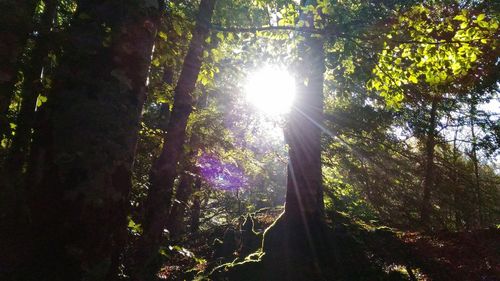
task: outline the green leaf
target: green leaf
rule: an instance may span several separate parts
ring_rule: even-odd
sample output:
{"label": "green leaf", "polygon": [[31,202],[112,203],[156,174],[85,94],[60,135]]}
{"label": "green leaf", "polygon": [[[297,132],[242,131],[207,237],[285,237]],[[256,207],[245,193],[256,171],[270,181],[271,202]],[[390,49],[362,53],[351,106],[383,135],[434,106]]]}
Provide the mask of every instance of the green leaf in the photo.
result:
{"label": "green leaf", "polygon": [[224,34],[222,32],[218,32],[216,35],[219,40],[222,41],[224,40]]}
{"label": "green leaf", "polygon": [[475,62],[477,59],[477,55],[474,53],[473,52],[470,56],[470,60],[471,62]]}
{"label": "green leaf", "polygon": [[153,66],[158,67],[160,66],[160,63],[158,58],[154,58],[156,59],[153,59],[151,63],[152,63]]}
{"label": "green leaf", "polygon": [[462,14],[456,16],[452,19],[459,21],[463,21],[466,22],[467,20],[466,16]]}
{"label": "green leaf", "polygon": [[38,107],[43,106],[41,105],[47,101],[47,97],[40,95],[39,95],[36,102],[36,106]]}
{"label": "green leaf", "polygon": [[477,21],[477,23],[480,27],[485,28],[489,28],[490,24],[488,22],[484,21]]}
{"label": "green leaf", "polygon": [[160,31],[158,34],[158,35],[161,39],[166,40],[167,38],[167,34],[164,32]]}
{"label": "green leaf", "polygon": [[140,224],[135,223],[131,217],[129,215],[128,220],[128,224],[127,226],[130,231],[135,234],[139,234],[142,233],[142,228]]}
{"label": "green leaf", "polygon": [[159,248],[158,252],[161,256],[168,257],[170,256],[168,254],[165,247],[160,247],[160,250]]}

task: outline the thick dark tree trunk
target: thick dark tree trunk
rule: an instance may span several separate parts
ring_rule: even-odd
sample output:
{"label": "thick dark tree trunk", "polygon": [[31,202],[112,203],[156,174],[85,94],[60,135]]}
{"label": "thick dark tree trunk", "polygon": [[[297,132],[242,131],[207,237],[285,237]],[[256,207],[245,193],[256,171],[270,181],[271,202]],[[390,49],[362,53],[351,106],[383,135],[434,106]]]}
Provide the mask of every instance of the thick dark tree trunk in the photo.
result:
{"label": "thick dark tree trunk", "polygon": [[139,1],[123,3],[117,0],[110,1],[80,0],[78,11],[69,31],[69,41],[54,77],[54,81],[45,110],[44,119],[34,138],[27,178],[30,200],[32,227],[30,233],[31,258],[25,265],[25,274],[41,280],[102,280],[109,279],[108,273],[114,271],[112,267],[125,242],[129,193],[131,186],[131,167],[133,162],[143,102],[145,98],[146,84],[152,49],[159,19],[159,2]]}
{"label": "thick dark tree trunk", "polygon": [[25,0],[21,1],[15,0],[4,0],[0,2],[0,11],[2,11],[2,15],[0,18],[0,32],[1,36],[0,45],[0,139],[9,134],[10,130],[9,121],[7,114],[9,109],[14,92],[14,88],[16,81],[18,69],[20,65],[19,61],[24,50],[25,46],[33,27],[33,18],[36,6],[39,1],[33,0]]}
{"label": "thick dark tree trunk", "polygon": [[10,149],[1,171],[2,175],[0,179],[0,223],[5,230],[0,232],[0,236],[6,235],[0,238],[7,245],[0,245],[3,250],[5,263],[0,259],[0,263],[5,264],[16,263],[25,258],[17,252],[17,242],[24,243],[25,241],[15,239],[28,231],[26,229],[27,223],[27,207],[26,197],[24,191],[22,172],[26,159],[31,138],[32,120],[34,113],[36,96],[41,88],[38,87],[40,80],[39,78],[42,67],[43,57],[47,55],[46,48],[48,42],[46,36],[50,29],[51,23],[55,10],[55,1],[47,1],[42,18],[37,28],[38,32],[34,49],[32,51],[30,60],[24,63],[24,81],[22,89],[22,105],[16,121],[16,133],[13,137]]}
{"label": "thick dark tree trunk", "polygon": [[[287,185],[285,211],[275,224],[265,232],[264,237],[263,248],[266,253],[265,258],[270,265],[279,261],[276,270],[281,270],[277,276],[281,276],[280,280],[324,280],[324,274],[321,269],[321,264],[325,265],[328,259],[326,255],[330,248],[326,236],[326,225],[324,219],[324,211],[321,158],[321,137],[323,126],[323,74],[325,70],[323,43],[323,38],[313,36],[309,34],[301,34],[305,37],[298,47],[299,55],[297,66],[296,96],[288,119],[288,123],[285,129],[285,139],[289,147],[289,159],[287,175]],[[301,18],[313,26],[313,16],[311,12],[301,14]],[[307,5],[315,5],[314,1],[302,1]]]}
{"label": "thick dark tree trunk", "polygon": [[16,119],[16,133],[12,140],[12,144],[6,162],[9,165],[5,165],[7,172],[11,178],[19,179],[28,154],[31,137],[31,133],[35,116],[35,106],[38,94],[42,91],[41,73],[46,61],[47,56],[50,50],[50,42],[48,37],[50,32],[55,15],[57,6],[57,1],[53,0],[49,0],[45,2],[44,11],[37,29],[37,36],[35,40],[35,45],[32,51],[31,56],[25,67],[22,91],[22,99],[20,111]]}
{"label": "thick dark tree trunk", "polygon": [[301,55],[298,62],[300,66],[295,99],[288,121],[288,125],[285,132],[286,141],[289,146],[289,160],[287,176],[287,188],[285,214],[287,220],[307,225],[311,222],[323,219],[324,210],[321,163],[321,136],[323,125],[323,74],[325,70],[324,59],[323,38],[312,37],[309,33],[299,47]]}
{"label": "thick dark tree trunk", "polygon": [[439,101],[439,96],[433,96],[431,106],[426,138],[424,153],[425,164],[424,169],[424,176],[422,185],[423,193],[420,217],[421,223],[424,228],[428,229],[430,223],[431,199],[431,192],[434,185],[434,154],[436,142],[435,137],[436,139],[437,113],[437,109]]}
{"label": "thick dark tree trunk", "polygon": [[166,224],[171,203],[174,181],[177,174],[177,165],[181,155],[186,135],[186,124],[195,104],[193,93],[201,66],[204,43],[209,34],[209,27],[216,0],[201,0],[197,21],[181,73],[174,92],[174,104],[167,129],[167,133],[161,154],[152,167],[150,178],[151,185],[146,202],[146,212],[143,227],[143,234],[136,249],[133,279],[138,280],[148,278],[157,271],[157,266],[153,264],[162,240],[162,234]]}

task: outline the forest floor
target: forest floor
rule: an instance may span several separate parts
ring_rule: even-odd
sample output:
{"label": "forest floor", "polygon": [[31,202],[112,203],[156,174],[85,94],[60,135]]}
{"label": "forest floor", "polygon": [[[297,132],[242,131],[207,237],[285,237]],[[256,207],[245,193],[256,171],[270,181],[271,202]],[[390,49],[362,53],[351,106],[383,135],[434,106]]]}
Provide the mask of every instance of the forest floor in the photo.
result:
{"label": "forest floor", "polygon": [[[347,267],[356,266],[359,256],[350,253],[355,249],[366,257],[371,263],[387,274],[376,279],[368,276],[359,280],[460,281],[500,281],[500,229],[487,229],[468,232],[451,232],[445,231],[429,234],[417,232],[403,231],[386,227],[377,227],[359,220],[353,219],[343,213],[330,213],[329,217],[335,233],[344,248],[339,250],[352,256],[351,260],[343,254],[342,265]],[[241,225],[236,224],[223,227],[217,227],[189,238],[188,242],[181,247],[171,247],[170,263],[164,266],[159,276],[163,280],[211,280],[207,273],[217,266],[221,269],[230,270],[244,261],[248,249],[244,250],[245,246],[240,243],[246,239],[242,236]],[[272,211],[263,213],[258,213],[253,216],[255,233],[260,233],[274,221],[279,212]],[[357,281],[358,277],[354,279],[345,276],[340,280],[348,280]],[[254,250],[258,250],[254,243]],[[229,278],[223,280],[233,280]]]}
{"label": "forest floor", "polygon": [[410,247],[415,256],[430,275],[435,277],[431,280],[471,280],[494,281],[500,280],[500,233],[498,229],[489,229],[470,232],[441,232],[430,235],[425,235],[415,232],[402,232],[400,236],[401,241]]}

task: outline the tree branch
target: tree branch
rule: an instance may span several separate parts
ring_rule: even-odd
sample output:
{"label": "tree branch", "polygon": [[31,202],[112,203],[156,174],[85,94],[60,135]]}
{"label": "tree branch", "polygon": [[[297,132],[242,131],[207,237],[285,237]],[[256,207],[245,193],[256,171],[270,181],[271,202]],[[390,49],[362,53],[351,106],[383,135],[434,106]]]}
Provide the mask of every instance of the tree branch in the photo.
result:
{"label": "tree branch", "polygon": [[249,33],[253,33],[259,31],[292,31],[305,32],[315,34],[326,34],[325,30],[308,27],[288,26],[271,26],[249,27],[225,27],[213,24],[211,24],[210,28],[219,31],[226,32]]}

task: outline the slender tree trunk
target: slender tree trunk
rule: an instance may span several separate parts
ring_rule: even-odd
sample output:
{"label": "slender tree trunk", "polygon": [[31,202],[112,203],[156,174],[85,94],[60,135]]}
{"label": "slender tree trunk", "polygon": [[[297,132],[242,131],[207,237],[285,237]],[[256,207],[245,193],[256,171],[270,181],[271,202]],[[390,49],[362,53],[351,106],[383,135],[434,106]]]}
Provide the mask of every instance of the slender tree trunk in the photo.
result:
{"label": "slender tree trunk", "polygon": [[8,115],[9,106],[11,102],[14,92],[14,87],[16,82],[19,65],[19,61],[24,50],[26,43],[33,28],[33,18],[37,2],[39,1],[33,0],[25,0],[21,1],[15,0],[4,0],[0,2],[0,11],[2,11],[2,15],[0,18],[0,33],[2,37],[0,41],[0,140],[9,135],[10,129]]}
{"label": "slender tree trunk", "polygon": [[457,165],[458,157],[457,139],[458,135],[458,130],[455,130],[454,138],[453,143],[453,173],[452,177],[453,179],[454,189],[453,200],[454,204],[453,208],[454,212],[454,219],[456,231],[458,231],[462,228],[461,217],[459,207],[459,203],[458,199],[460,196],[459,191],[460,193],[459,180],[459,173]]}
{"label": "slender tree trunk", "polygon": [[477,139],[475,130],[475,126],[477,111],[475,101],[473,101],[470,106],[470,123],[472,142],[471,152],[470,156],[473,163],[474,171],[474,189],[475,193],[476,209],[478,226],[482,228],[483,222],[482,202],[481,195],[481,188],[479,167],[479,163],[477,155]]}
{"label": "slender tree trunk", "polygon": [[159,20],[159,7],[161,2],[141,1],[123,3],[117,0],[109,1],[81,0],[69,32],[69,41],[55,76],[48,102],[44,105],[46,112],[34,139],[27,184],[29,190],[32,222],[31,239],[32,257],[25,274],[35,276],[39,280],[101,280],[110,279],[109,272],[114,272],[115,261],[125,244],[129,194],[131,187],[131,167],[133,163],[141,113],[146,91],[146,82],[154,40]]}
{"label": "slender tree trunk", "polygon": [[[170,108],[168,103],[161,103],[160,108],[159,116],[159,120],[160,128],[164,130],[167,130],[168,125],[171,113]],[[174,71],[173,67],[166,64],[164,66],[164,70],[162,79],[165,84],[172,85],[173,83],[174,75]]]}
{"label": "slender tree trunk", "polygon": [[192,193],[193,177],[192,171],[188,170],[188,171],[182,174],[180,178],[180,182],[176,192],[175,200],[172,204],[172,207],[168,218],[166,227],[170,233],[170,238],[173,240],[177,240],[181,235],[185,228],[184,225],[184,216],[187,204],[189,198]]}
{"label": "slender tree trunk", "polygon": [[[167,8],[164,22],[163,27],[161,31],[167,34],[167,43],[162,41],[166,40],[159,36],[158,35],[155,53],[158,53],[158,57],[164,56],[164,49],[176,44],[174,42],[182,40],[176,32],[175,32],[172,20],[173,16],[171,10]],[[162,82],[162,86],[167,85],[171,88],[174,84],[175,63],[170,61],[166,61],[163,65]],[[164,102],[160,104],[159,117],[159,126],[162,130],[166,130],[168,125],[171,111],[169,103]],[[163,45],[166,45],[166,47],[162,48]],[[177,1],[170,1],[174,3]]]}
{"label": "slender tree trunk", "polygon": [[430,110],[429,125],[427,131],[426,141],[425,146],[425,166],[423,184],[422,183],[423,190],[423,194],[420,218],[423,227],[428,229],[430,221],[430,215],[431,207],[430,203],[431,197],[431,191],[434,185],[434,152],[436,143],[435,139],[436,137],[437,115],[438,97],[434,96],[432,99],[431,109]]}
{"label": "slender tree trunk", "polygon": [[[170,238],[174,240],[178,239],[185,230],[184,219],[189,200],[193,192],[193,185],[198,177],[198,170],[195,166],[196,158],[199,149],[200,141],[199,136],[193,132],[189,141],[188,150],[184,158],[185,166],[180,177],[180,182],[175,195],[175,199],[172,204],[166,227],[170,233]],[[197,109],[202,109],[206,107],[207,95],[208,94],[204,93],[203,94],[198,101]]]}
{"label": "slender tree trunk", "polygon": [[133,278],[138,281],[149,277],[158,269],[153,264],[162,240],[162,235],[170,210],[174,181],[177,174],[177,164],[180,159],[186,135],[186,124],[195,104],[195,100],[192,96],[201,66],[204,43],[209,34],[209,27],[216,0],[201,0],[197,21],[181,73],[174,92],[174,104],[167,128],[167,132],[161,154],[153,165],[150,176],[151,185],[146,202],[146,211],[142,236],[136,250]]}
{"label": "slender tree trunk", "polygon": [[255,203],[255,209],[258,210],[262,209],[262,208],[266,207],[267,203],[263,200],[265,198],[262,198],[266,192],[266,182],[264,177],[261,177],[257,184],[256,193],[258,199]]}
{"label": "slender tree trunk", "polygon": [[200,221],[201,209],[201,197],[199,193],[201,189],[202,182],[200,177],[197,177],[193,188],[193,196],[191,209],[190,226],[190,233],[193,234],[198,232],[199,230]]}
{"label": "slender tree trunk", "polygon": [[28,152],[31,139],[31,133],[35,116],[35,106],[38,94],[41,92],[42,88],[41,74],[48,54],[50,49],[49,33],[51,29],[55,15],[57,6],[57,1],[53,0],[46,0],[43,14],[37,30],[38,34],[36,38],[34,47],[29,61],[26,65],[24,73],[24,80],[22,90],[22,99],[20,111],[16,120],[16,133],[13,138],[11,147],[6,162],[7,173],[13,178],[19,179],[22,173],[22,169],[25,163]]}

